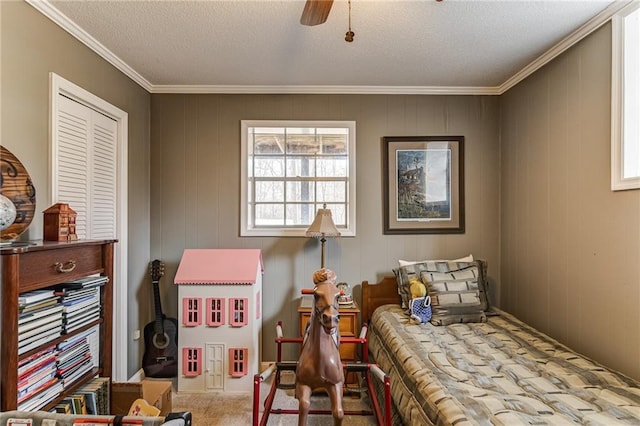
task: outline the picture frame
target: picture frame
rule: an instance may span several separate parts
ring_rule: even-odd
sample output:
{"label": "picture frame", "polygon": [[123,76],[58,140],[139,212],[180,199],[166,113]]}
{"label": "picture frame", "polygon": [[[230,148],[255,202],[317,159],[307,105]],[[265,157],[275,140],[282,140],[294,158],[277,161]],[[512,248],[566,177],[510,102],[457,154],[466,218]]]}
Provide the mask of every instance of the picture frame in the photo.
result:
{"label": "picture frame", "polygon": [[384,234],[460,234],[465,232],[464,186],[464,136],[383,136],[383,170]]}

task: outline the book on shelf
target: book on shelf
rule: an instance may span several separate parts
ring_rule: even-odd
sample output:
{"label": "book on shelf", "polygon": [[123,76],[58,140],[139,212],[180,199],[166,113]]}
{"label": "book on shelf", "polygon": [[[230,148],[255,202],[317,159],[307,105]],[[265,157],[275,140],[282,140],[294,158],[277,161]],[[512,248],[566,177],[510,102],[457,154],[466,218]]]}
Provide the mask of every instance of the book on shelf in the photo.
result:
{"label": "book on shelf", "polygon": [[74,290],[89,288],[102,286],[108,282],[108,277],[104,276],[96,275],[92,275],[52,286],[52,289],[57,292],[66,292]]}
{"label": "book on shelf", "polygon": [[40,327],[45,326],[50,323],[58,321],[63,319],[62,312],[61,310],[51,315],[46,315],[18,325],[18,333],[23,334],[27,332]]}
{"label": "book on shelf", "polygon": [[18,343],[28,343],[30,338],[31,339],[45,333],[46,333],[50,330],[58,327],[62,328],[63,324],[62,316],[58,318],[52,319],[48,322],[32,329],[23,332],[19,332],[18,337]]}
{"label": "book on shelf", "polygon": [[99,293],[101,288],[97,287],[88,287],[90,288],[70,289],[66,289],[54,292],[54,294],[60,297],[64,300],[69,300]]}
{"label": "book on shelf", "polygon": [[96,395],[96,391],[89,391],[80,389],[75,393],[78,395],[83,395],[87,414],[93,415],[97,415],[98,413],[97,400]]}
{"label": "book on shelf", "polygon": [[65,398],[59,403],[55,406],[55,410],[57,413],[64,414],[73,414],[72,406],[72,402],[69,398]]}
{"label": "book on shelf", "polygon": [[33,337],[38,339],[36,340],[29,339],[28,338],[29,342],[18,342],[18,355],[21,355],[49,342],[53,339],[61,335],[62,328],[61,325],[58,329],[58,327],[47,331],[48,332],[37,336]]}
{"label": "book on shelf", "polygon": [[68,315],[79,310],[83,310],[91,306],[100,306],[100,300],[98,296],[91,296],[79,299],[69,302],[62,302],[63,308],[63,313]]}
{"label": "book on shelf", "polygon": [[18,405],[26,401],[30,400],[46,391],[48,389],[53,387],[61,381],[56,377],[54,377],[40,384],[36,388],[29,390],[31,391],[17,398]]}
{"label": "book on shelf", "polygon": [[80,344],[73,346],[66,350],[62,351],[57,354],[56,359],[58,365],[64,365],[78,356],[86,354],[90,354],[90,349],[88,344],[85,339],[85,342],[80,342]]}
{"label": "book on shelf", "polygon": [[60,303],[57,297],[55,298],[46,300],[32,304],[23,305],[19,305],[19,314],[34,312],[45,308],[54,306]]}
{"label": "book on shelf", "polygon": [[18,304],[22,306],[32,305],[45,300],[57,299],[52,289],[43,289],[41,290],[36,290],[28,292],[22,293],[18,296]]}
{"label": "book on shelf", "polygon": [[18,362],[18,379],[27,374],[31,371],[38,368],[43,365],[47,364],[52,358],[55,362],[55,358],[57,354],[56,346],[51,345]]}
{"label": "book on shelf", "polygon": [[19,314],[18,321],[18,325],[22,325],[31,321],[44,317],[51,315],[60,314],[61,316],[63,309],[63,305],[56,303],[51,306],[46,306],[43,308]]}
{"label": "book on shelf", "polygon": [[40,409],[53,400],[59,396],[63,389],[61,381],[56,381],[53,385],[37,393],[28,399],[23,402],[18,404],[18,411],[35,411]]}
{"label": "book on shelf", "polygon": [[78,390],[78,393],[93,393],[95,396],[95,400],[97,412],[98,415],[106,415],[110,413],[110,379],[107,377],[94,377],[92,380]]}
{"label": "book on shelf", "polygon": [[69,387],[77,381],[93,370],[93,364],[90,358],[86,360],[86,361],[75,368],[71,370],[67,371],[67,374],[61,378],[63,385],[65,389]]}
{"label": "book on shelf", "polygon": [[77,414],[88,414],[86,405],[84,395],[76,394],[71,395],[71,397],[74,408],[74,412]]}
{"label": "book on shelf", "polygon": [[48,374],[37,381],[18,391],[17,398],[18,396],[18,403],[29,398],[29,397],[42,390],[45,389],[53,384],[52,380],[57,381],[56,374],[55,370],[48,373]]}
{"label": "book on shelf", "polygon": [[54,362],[46,365],[41,368],[30,373],[20,378],[17,384],[18,395],[28,393],[27,390],[35,384],[42,380],[46,378],[50,379],[56,375],[57,369]]}

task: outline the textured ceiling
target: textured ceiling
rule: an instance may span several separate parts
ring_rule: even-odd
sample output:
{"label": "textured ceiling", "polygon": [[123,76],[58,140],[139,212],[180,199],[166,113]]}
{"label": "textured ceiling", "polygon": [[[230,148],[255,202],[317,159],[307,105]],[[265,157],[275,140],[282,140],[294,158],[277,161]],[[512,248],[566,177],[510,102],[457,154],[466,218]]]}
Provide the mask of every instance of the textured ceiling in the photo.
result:
{"label": "textured ceiling", "polygon": [[219,1],[81,1],[53,0],[48,4],[58,15],[69,18],[72,26],[89,35],[108,53],[131,69],[144,86],[151,89],[220,86],[341,86],[482,88],[498,87],[614,2],[603,0],[504,1],[458,0],[382,1],[352,0],[351,21],[356,40],[349,44],[343,39],[349,24],[347,1],[336,0],[326,23],[311,28],[298,23],[304,6],[303,0]]}

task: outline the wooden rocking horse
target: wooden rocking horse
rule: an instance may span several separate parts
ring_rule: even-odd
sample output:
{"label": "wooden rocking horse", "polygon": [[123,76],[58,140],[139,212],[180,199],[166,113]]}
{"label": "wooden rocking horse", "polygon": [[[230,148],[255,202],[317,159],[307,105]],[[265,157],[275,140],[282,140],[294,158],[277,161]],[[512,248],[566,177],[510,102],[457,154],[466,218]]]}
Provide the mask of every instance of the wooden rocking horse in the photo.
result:
{"label": "wooden rocking horse", "polygon": [[310,407],[310,397],[314,389],[324,388],[329,396],[331,402],[334,425],[341,426],[344,415],[342,402],[344,374],[339,351],[339,322],[338,299],[340,292],[336,286],[336,275],[333,271],[324,268],[314,272],[313,306],[308,324],[304,335],[301,353],[296,366],[295,395],[299,402],[299,413],[298,426],[306,425]]}

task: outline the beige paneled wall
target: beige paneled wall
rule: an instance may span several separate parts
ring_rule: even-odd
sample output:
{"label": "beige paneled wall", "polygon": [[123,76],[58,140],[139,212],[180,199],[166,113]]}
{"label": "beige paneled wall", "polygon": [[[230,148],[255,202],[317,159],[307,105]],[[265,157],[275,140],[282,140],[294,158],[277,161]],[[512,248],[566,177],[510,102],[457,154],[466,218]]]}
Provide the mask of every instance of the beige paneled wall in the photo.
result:
{"label": "beige paneled wall", "polygon": [[[275,323],[283,320],[286,335],[295,336],[298,332],[297,306],[301,288],[311,286],[312,272],[319,267],[320,249],[318,241],[304,238],[239,238],[240,178],[240,119],[356,120],[357,129],[357,237],[327,241],[327,265],[337,272],[339,278],[355,286],[356,298],[360,296],[359,283],[363,280],[377,281],[381,276],[391,274],[399,258],[409,259],[455,257],[471,253],[489,261],[492,280],[499,283],[499,182],[498,97],[465,96],[336,95],[152,95],[151,156],[151,250],[167,264],[167,280],[172,280],[184,248],[261,248],[265,262],[263,340],[265,360],[275,360]],[[425,235],[383,236],[381,137],[405,135],[464,135],[466,139],[465,152],[467,232],[462,235]],[[166,308],[175,314],[177,299],[173,298]],[[497,283],[492,289],[494,301],[500,295]]]}
{"label": "beige paneled wall", "polygon": [[611,192],[610,187],[610,141],[611,27],[606,25],[501,97],[501,279],[501,306],[564,343],[605,364],[620,370],[636,378],[640,377],[640,191]]}
{"label": "beige paneled wall", "polygon": [[[36,187],[36,209],[33,222],[22,238],[34,240],[41,239],[43,231],[42,212],[50,205],[49,150],[49,73],[53,72],[91,92],[128,113],[129,193],[128,208],[129,226],[128,313],[127,335],[131,336],[134,330],[142,327],[153,314],[150,300],[151,286],[147,270],[149,259],[149,146],[150,94],[66,32],[23,1],[0,1],[1,79],[1,143],[20,159],[27,169]],[[127,355],[129,376],[140,367],[141,342],[130,340]]]}

